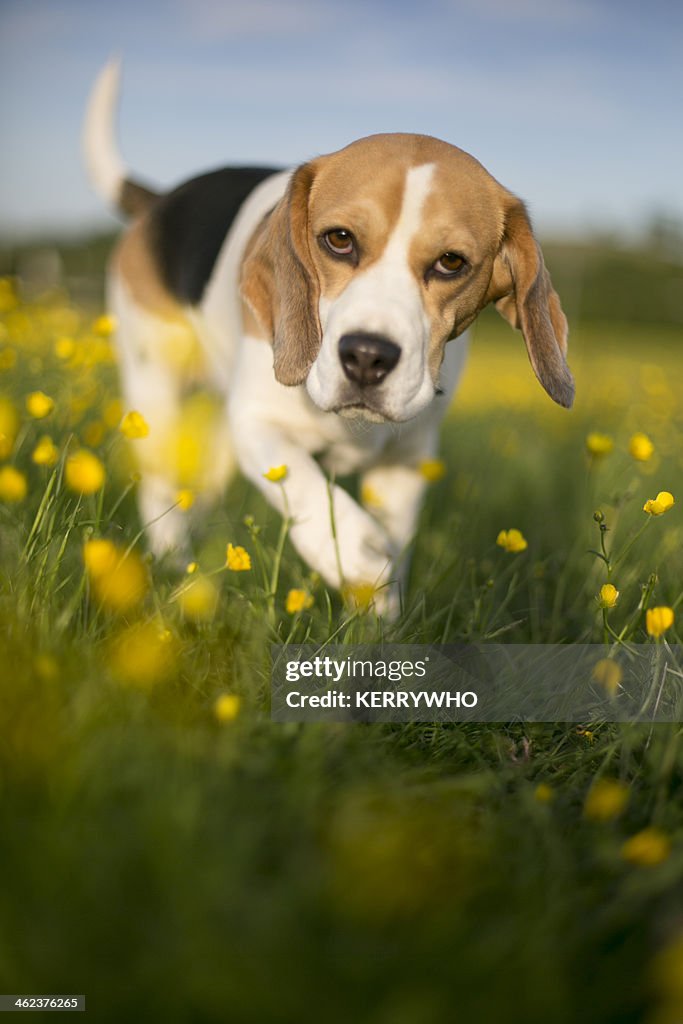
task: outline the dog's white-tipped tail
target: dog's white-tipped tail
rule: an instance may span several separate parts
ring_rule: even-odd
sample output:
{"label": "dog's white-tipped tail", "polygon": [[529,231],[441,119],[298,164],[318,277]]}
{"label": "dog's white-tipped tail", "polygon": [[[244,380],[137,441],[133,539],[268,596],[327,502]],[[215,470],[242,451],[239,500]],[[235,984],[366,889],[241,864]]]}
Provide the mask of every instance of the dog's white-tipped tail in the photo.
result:
{"label": "dog's white-tipped tail", "polygon": [[97,77],[88,101],[83,127],[82,144],[86,167],[91,183],[98,194],[114,207],[119,205],[127,172],[118,148],[115,127],[119,90],[121,63],[118,58],[112,58],[105,66]]}
{"label": "dog's white-tipped tail", "polygon": [[159,193],[130,177],[119,151],[115,129],[121,69],[121,61],[117,58],[112,58],[101,71],[93,87],[88,103],[84,120],[82,140],[85,163],[91,183],[101,197],[127,215],[135,217],[144,213],[159,197]]}

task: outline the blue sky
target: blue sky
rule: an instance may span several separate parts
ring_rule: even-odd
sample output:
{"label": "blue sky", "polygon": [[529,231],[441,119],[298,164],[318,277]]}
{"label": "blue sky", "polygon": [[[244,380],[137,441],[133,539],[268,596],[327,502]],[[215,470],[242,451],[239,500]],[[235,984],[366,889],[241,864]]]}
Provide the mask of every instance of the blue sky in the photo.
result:
{"label": "blue sky", "polygon": [[127,163],[145,179],[167,186],[203,170],[235,161],[292,165],[376,131],[414,131],[439,136],[471,152],[506,186],[525,198],[541,231],[579,231],[590,228],[636,231],[653,211],[665,210],[683,218],[683,7],[672,0],[650,0],[649,4],[603,0],[335,0],[0,0],[0,125],[3,140],[0,167],[0,229],[3,235],[116,223],[89,190],[79,156],[80,121],[90,84],[111,53],[123,56],[124,77],[119,136]]}

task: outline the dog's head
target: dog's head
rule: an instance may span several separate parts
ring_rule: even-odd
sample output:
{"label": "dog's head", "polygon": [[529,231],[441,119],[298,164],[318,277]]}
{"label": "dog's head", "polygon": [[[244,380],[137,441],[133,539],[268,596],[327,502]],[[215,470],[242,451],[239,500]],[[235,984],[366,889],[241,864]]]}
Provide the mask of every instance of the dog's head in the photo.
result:
{"label": "dog's head", "polygon": [[304,384],[315,404],[323,410],[374,420],[405,421],[422,411],[438,391],[438,379],[446,342],[462,333],[489,302],[524,336],[531,365],[545,390],[559,404],[570,407],[574,392],[573,379],[565,361],[567,325],[522,202],[502,187],[475,159],[453,146],[423,135],[375,135],[300,167],[293,175],[286,195],[263,224],[242,266],[242,294],[264,332],[273,340],[275,377],[284,385]]}

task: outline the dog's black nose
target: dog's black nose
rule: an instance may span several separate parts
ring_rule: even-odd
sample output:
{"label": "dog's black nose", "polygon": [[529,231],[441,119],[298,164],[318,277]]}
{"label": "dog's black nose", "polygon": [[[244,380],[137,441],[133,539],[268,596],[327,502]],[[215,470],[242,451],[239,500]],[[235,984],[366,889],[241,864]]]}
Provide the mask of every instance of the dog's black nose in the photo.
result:
{"label": "dog's black nose", "polygon": [[339,344],[339,356],[346,376],[355,383],[362,386],[379,384],[394,368],[399,361],[401,350],[399,346],[383,336],[369,333],[358,332],[342,335]]}

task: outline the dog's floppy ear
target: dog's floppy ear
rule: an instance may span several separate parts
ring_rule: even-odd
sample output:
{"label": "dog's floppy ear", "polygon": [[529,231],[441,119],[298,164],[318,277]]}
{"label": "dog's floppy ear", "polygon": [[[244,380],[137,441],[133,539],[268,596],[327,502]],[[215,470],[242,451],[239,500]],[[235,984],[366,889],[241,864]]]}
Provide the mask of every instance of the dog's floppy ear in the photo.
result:
{"label": "dog's floppy ear", "polygon": [[496,257],[487,299],[494,302],[499,313],[514,327],[522,330],[530,361],[538,380],[553,400],[564,407],[571,407],[574,396],[574,381],[565,359],[567,348],[567,322],[545,266],[540,248],[534,236],[526,210],[522,202],[514,197],[510,197],[506,215],[504,232],[499,251]]}
{"label": "dog's floppy ear", "polygon": [[284,197],[264,222],[243,264],[240,283],[242,297],[251,309],[260,325],[272,339],[275,378],[284,385],[297,385],[303,382],[320,348],[321,334],[318,311],[319,285],[310,252],[308,237],[308,210],[309,196],[315,173],[313,164],[305,164],[294,173]]}

